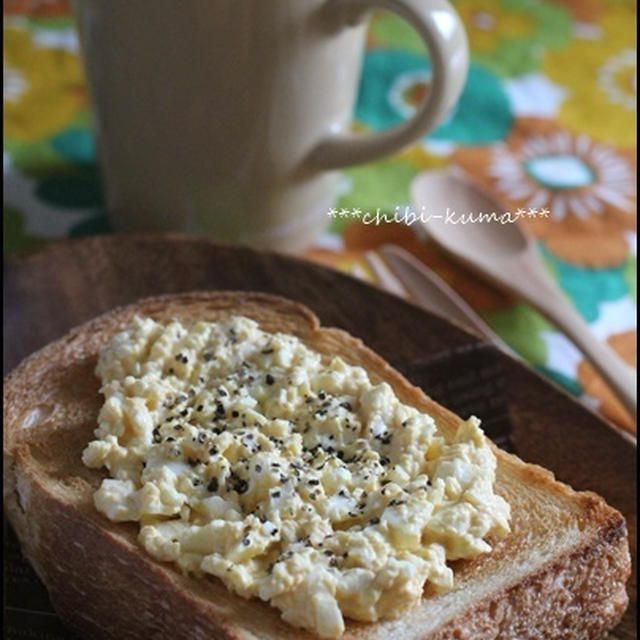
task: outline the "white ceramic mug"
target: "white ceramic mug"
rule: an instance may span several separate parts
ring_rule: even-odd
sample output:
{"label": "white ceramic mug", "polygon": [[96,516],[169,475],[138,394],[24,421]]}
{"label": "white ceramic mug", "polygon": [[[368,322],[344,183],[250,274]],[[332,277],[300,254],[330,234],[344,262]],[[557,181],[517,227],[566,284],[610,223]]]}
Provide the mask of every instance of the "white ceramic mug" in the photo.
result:
{"label": "white ceramic mug", "polygon": [[[75,4],[90,89],[108,211],[115,230],[150,231],[181,231],[207,234],[216,238],[294,251],[306,246],[328,222],[327,212],[336,199],[336,168],[370,161],[400,149],[432,128],[454,104],[462,89],[468,64],[468,46],[461,22],[446,0],[153,0],[76,0]],[[348,133],[358,85],[367,14],[374,7],[395,12],[412,24],[428,46],[433,73],[428,99],[409,121],[381,133],[355,135]]]}

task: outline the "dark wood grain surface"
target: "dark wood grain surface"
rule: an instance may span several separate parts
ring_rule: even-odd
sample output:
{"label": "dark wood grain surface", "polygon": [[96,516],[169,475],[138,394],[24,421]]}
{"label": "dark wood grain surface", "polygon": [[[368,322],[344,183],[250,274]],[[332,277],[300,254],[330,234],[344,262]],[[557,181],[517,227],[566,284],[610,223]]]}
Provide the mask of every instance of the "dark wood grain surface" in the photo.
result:
{"label": "dark wood grain surface", "polygon": [[[4,372],[8,372],[26,355],[65,333],[68,329],[104,311],[149,295],[202,289],[251,290],[280,294],[308,305],[325,325],[341,327],[365,342],[437,400],[462,414],[473,411],[483,416],[493,438],[514,450],[520,457],[553,470],[557,477],[578,489],[590,489],[601,494],[627,517],[635,569],[629,584],[631,603],[623,621],[609,637],[621,639],[636,638],[636,448],[604,421],[524,365],[441,318],[346,275],[308,262],[272,253],[217,245],[205,239],[173,236],[108,236],[55,243],[41,251],[9,260],[4,264]],[[10,631],[4,637],[71,638],[59,629],[42,593],[35,595],[43,616],[29,615],[23,604],[39,587],[26,564],[21,566],[16,544],[9,531],[4,544],[13,560],[5,564],[6,602]],[[30,636],[20,632],[26,623],[36,630]]]}

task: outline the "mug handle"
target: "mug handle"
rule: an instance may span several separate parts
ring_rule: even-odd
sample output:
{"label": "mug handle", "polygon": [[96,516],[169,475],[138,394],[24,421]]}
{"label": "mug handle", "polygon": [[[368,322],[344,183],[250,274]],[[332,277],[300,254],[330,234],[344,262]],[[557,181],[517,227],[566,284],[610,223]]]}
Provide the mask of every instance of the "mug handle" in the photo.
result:
{"label": "mug handle", "polygon": [[428,97],[415,114],[408,120],[387,130],[373,134],[331,136],[322,141],[312,150],[308,160],[311,165],[318,169],[330,170],[367,162],[395,152],[417,139],[434,127],[456,102],[463,88],[466,79],[469,57],[468,44],[464,27],[457,13],[446,0],[335,0],[335,4],[344,12],[347,24],[354,25],[371,9],[384,9],[398,14],[413,26],[425,42],[431,62],[432,78]]}

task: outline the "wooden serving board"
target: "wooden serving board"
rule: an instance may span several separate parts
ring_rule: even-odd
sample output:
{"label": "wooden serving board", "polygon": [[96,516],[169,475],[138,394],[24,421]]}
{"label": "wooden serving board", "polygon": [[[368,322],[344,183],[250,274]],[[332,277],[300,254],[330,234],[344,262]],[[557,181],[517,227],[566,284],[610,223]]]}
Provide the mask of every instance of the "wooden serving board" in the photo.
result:
{"label": "wooden serving board", "polygon": [[[595,490],[627,517],[633,558],[633,574],[629,584],[630,606],[623,620],[609,637],[619,639],[636,638],[636,448],[612,427],[524,365],[445,320],[349,276],[299,259],[242,248],[217,245],[205,239],[166,235],[162,236],[108,236],[58,242],[40,251],[9,260],[4,267],[4,372],[8,372],[25,356],[97,314],[149,295],[194,290],[253,290],[279,294],[304,303],[316,313],[324,325],[340,327],[357,336],[437,400],[462,414],[474,411],[489,425],[496,440],[511,448],[524,460],[542,465],[575,488]],[[53,613],[45,593],[28,566],[20,558],[15,538],[7,531],[5,543],[6,616],[5,637],[70,639]]]}

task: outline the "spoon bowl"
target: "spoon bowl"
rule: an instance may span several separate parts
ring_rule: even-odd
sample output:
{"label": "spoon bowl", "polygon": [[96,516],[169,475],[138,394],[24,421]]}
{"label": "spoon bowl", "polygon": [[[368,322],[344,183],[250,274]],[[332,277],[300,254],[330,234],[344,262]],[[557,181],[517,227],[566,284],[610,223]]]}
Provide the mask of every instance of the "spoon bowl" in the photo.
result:
{"label": "spoon bowl", "polygon": [[[513,213],[504,211],[494,202],[465,181],[456,177],[452,172],[444,170],[434,170],[419,175],[414,181],[412,187],[412,198],[414,202],[428,201],[425,211],[433,217],[425,224],[426,232],[438,244],[444,248],[460,251],[468,249],[474,253],[478,251],[491,251],[495,257],[514,255],[528,248],[532,243],[529,237],[516,225],[505,221],[514,217]],[[480,217],[483,221],[473,222]]]}

